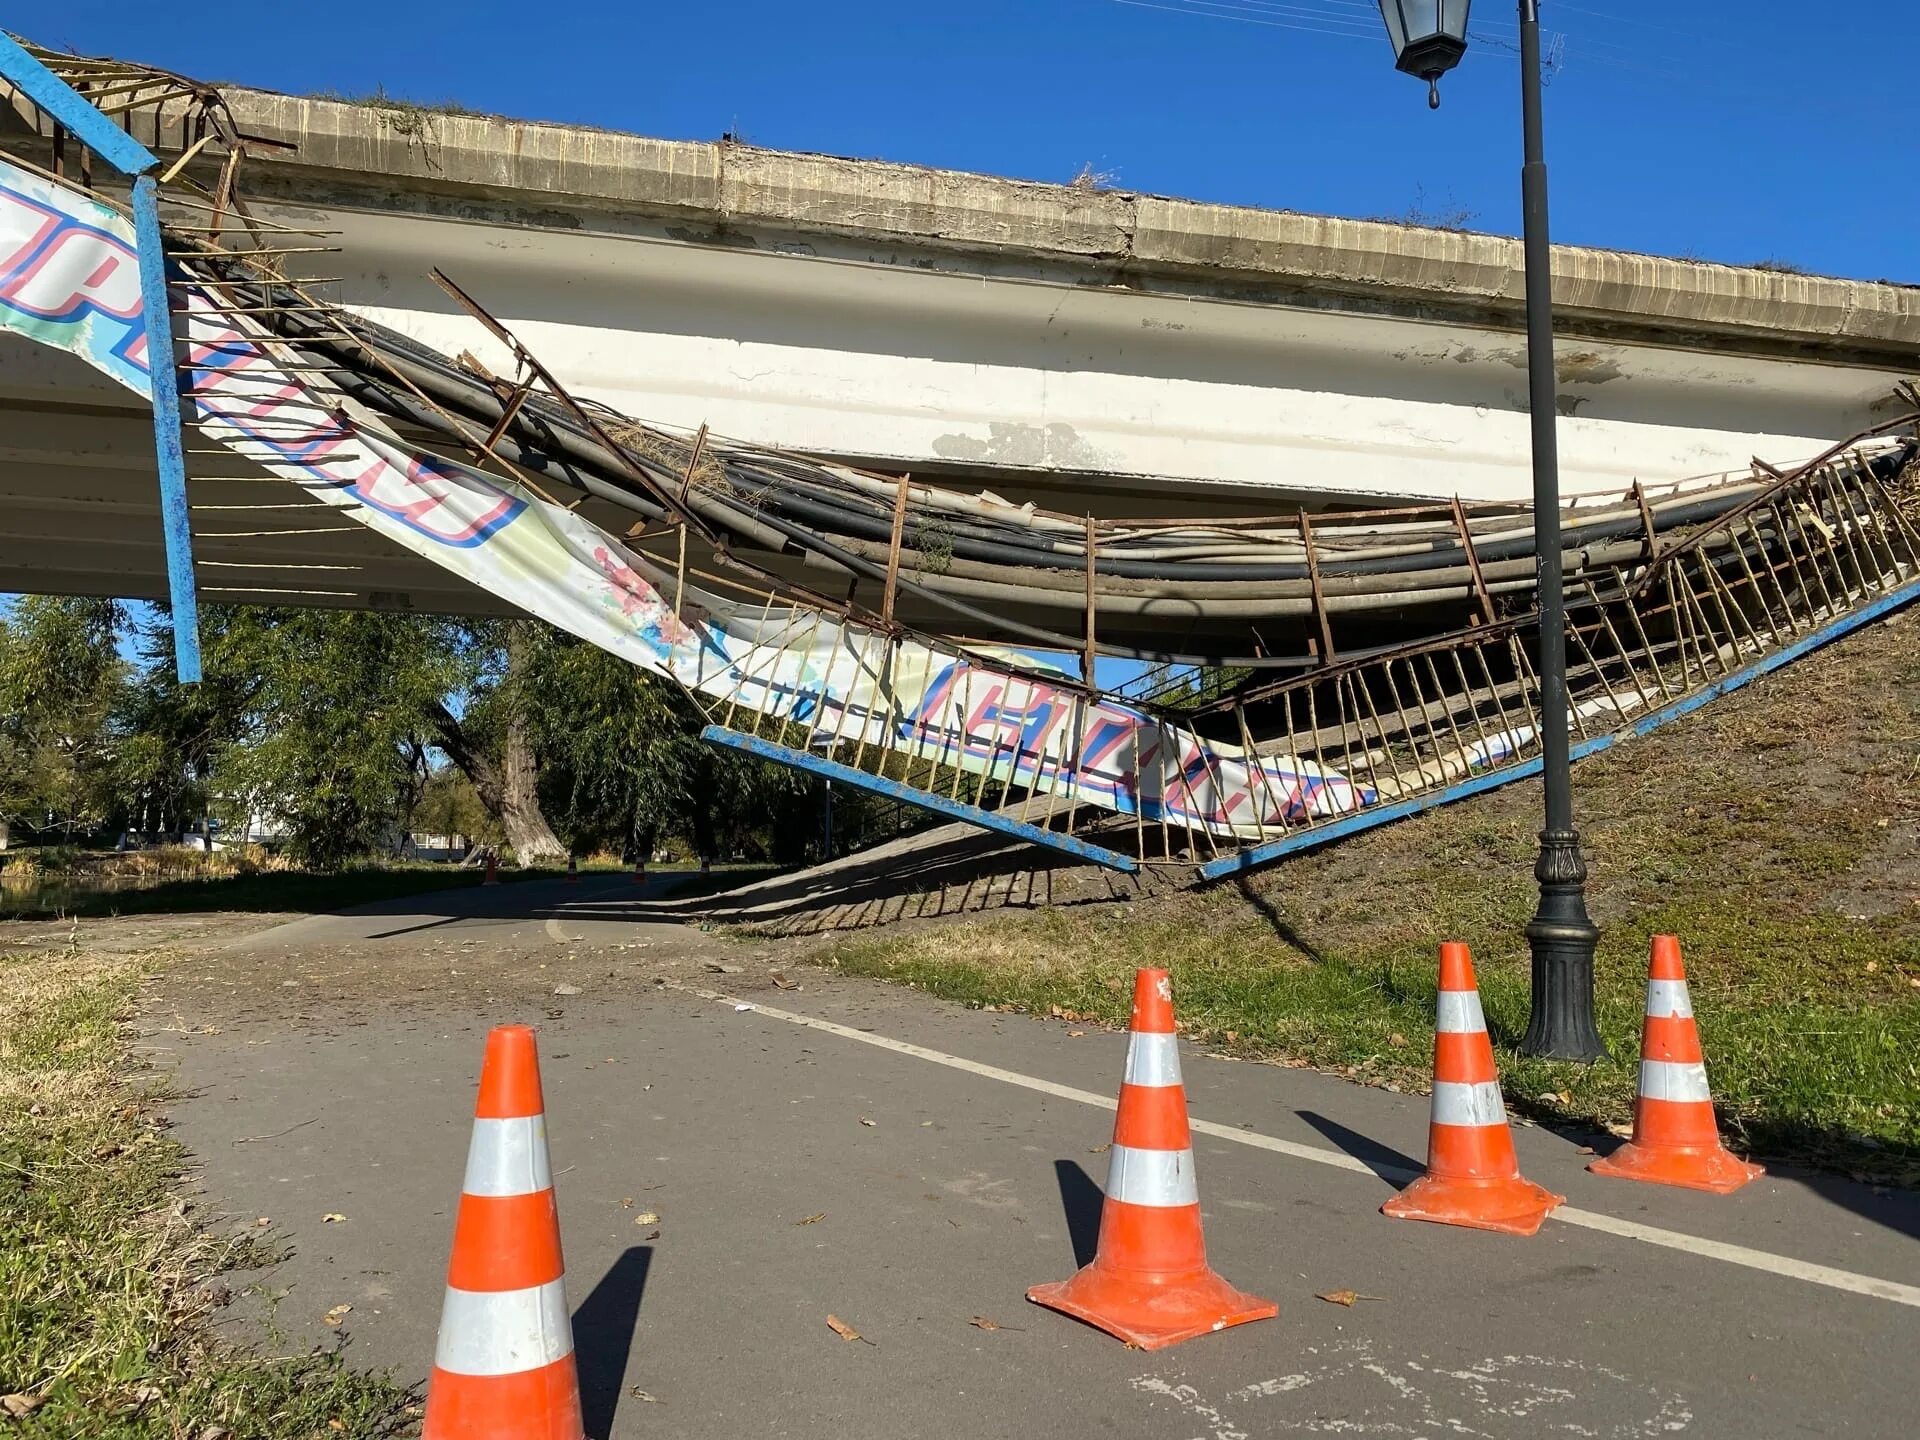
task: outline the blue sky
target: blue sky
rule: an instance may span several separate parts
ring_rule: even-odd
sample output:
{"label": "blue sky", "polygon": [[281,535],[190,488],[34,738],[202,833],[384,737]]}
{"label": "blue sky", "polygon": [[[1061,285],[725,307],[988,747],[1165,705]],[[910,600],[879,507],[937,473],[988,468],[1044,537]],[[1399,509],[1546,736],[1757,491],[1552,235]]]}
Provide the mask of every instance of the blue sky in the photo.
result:
{"label": "blue sky", "polygon": [[[243,81],[296,92],[388,93],[525,117],[593,124],[676,138],[712,138],[733,129],[755,143],[1066,181],[1089,164],[1120,188],[1342,215],[1469,212],[1473,229],[1517,232],[1519,138],[1514,5],[1483,0],[1472,11],[1479,38],[1431,115],[1420,82],[1395,73],[1372,0],[993,0],[907,5],[861,0],[730,0],[724,4],[367,3],[359,0],[198,16],[136,0],[70,0],[19,23],[39,42],[146,60],[211,80]],[[1678,6],[1664,0],[1545,1],[1542,13],[1560,59],[1546,102],[1557,240],[1737,262],[1775,259],[1823,273],[1920,282],[1912,175],[1914,131],[1906,72],[1920,47],[1920,7],[1882,3],[1809,7],[1776,0]]]}

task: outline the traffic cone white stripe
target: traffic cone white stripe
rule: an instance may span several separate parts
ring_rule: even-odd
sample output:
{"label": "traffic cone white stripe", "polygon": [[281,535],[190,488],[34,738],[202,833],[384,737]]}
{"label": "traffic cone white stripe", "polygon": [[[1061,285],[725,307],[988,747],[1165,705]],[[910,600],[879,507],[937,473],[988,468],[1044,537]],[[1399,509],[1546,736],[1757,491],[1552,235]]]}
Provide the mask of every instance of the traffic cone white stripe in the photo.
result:
{"label": "traffic cone white stripe", "polygon": [[553,1187],[543,1114],[527,1117],[478,1119],[474,1122],[463,1188],[466,1195],[501,1197],[537,1193]]}
{"label": "traffic cone white stripe", "polygon": [[1711,1097],[1705,1065],[1696,1061],[1692,1063],[1648,1060],[1642,1059],[1640,1067],[1638,1092],[1647,1099],[1691,1103],[1711,1102]]}
{"label": "traffic cone white stripe", "polygon": [[1440,990],[1437,999],[1436,1030],[1445,1033],[1478,1033],[1487,1029],[1480,998],[1477,992]]}
{"label": "traffic cone white stripe", "polygon": [[440,1371],[469,1376],[499,1376],[534,1370],[556,1362],[574,1351],[563,1278],[542,1285],[513,1291],[477,1292],[447,1287],[435,1362]]}
{"label": "traffic cone white stripe", "polygon": [[1126,1084],[1148,1087],[1162,1088],[1182,1085],[1182,1080],[1177,1045],[1177,1035],[1171,1034],[1133,1032],[1130,1036],[1124,1078]]}
{"label": "traffic cone white stripe", "polygon": [[1432,1123],[1441,1125],[1472,1126],[1506,1125],[1506,1118],[1501,1088],[1497,1080],[1477,1083],[1448,1082],[1442,1081],[1434,1083],[1432,1095]]}
{"label": "traffic cone white stripe", "polygon": [[1114,1144],[1111,1149],[1105,1194],[1109,1199],[1135,1205],[1164,1208],[1198,1204],[1192,1149],[1176,1150],[1140,1149]]}
{"label": "traffic cone white stripe", "polygon": [[1647,986],[1646,1015],[1653,1017],[1693,1018],[1694,1014],[1690,999],[1688,984],[1685,980],[1650,979]]}

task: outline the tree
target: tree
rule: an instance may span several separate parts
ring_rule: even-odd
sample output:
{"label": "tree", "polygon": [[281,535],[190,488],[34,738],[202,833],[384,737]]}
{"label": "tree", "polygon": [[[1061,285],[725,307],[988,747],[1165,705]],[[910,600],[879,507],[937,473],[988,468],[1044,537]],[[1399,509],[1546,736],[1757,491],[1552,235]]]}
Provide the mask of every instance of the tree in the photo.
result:
{"label": "tree", "polygon": [[107,599],[30,596],[17,600],[10,614],[0,619],[0,819],[71,839],[106,822],[112,788],[106,783],[113,752],[112,714],[127,672],[115,648],[125,616],[116,602]]}
{"label": "tree", "polygon": [[696,853],[709,858],[738,849],[798,859],[818,832],[818,784],[799,772],[716,749],[698,738],[703,718],[696,704],[676,685],[595,647],[543,627],[529,646],[521,683],[529,725],[541,763],[541,789],[548,809],[576,848],[607,844],[629,858],[645,858],[664,836],[688,839]]}
{"label": "tree", "polygon": [[522,865],[558,860],[568,853],[554,833],[541,806],[538,790],[538,768],[529,716],[534,703],[526,678],[527,663],[552,631],[538,621],[516,619],[472,622],[460,627],[460,650],[465,668],[463,712],[457,715],[444,696],[429,707],[427,718],[440,748],[469,779],[479,799],[509,841]]}

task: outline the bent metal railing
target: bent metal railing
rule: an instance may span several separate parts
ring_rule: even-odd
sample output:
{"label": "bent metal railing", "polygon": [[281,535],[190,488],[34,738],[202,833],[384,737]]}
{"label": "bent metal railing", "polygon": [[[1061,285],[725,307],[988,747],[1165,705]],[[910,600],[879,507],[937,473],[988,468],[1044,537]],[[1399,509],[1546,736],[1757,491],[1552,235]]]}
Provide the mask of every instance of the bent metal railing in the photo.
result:
{"label": "bent metal railing", "polygon": [[[1212,878],[1538,772],[1539,694],[1532,663],[1538,615],[1498,616],[1492,597],[1481,596],[1481,623],[1410,645],[1340,659],[1284,681],[1250,686],[1167,720],[1087,694],[1068,676],[1056,682],[980,669],[956,650],[938,679],[910,703],[887,681],[906,646],[924,643],[853,629],[844,652],[809,683],[708,704],[708,739],[848,780],[858,771],[889,795],[936,797],[944,814],[966,806],[977,823],[1121,868],[1160,863],[1193,865]],[[1652,540],[1637,559],[1570,566],[1567,612],[1571,718],[1576,757],[1653,728],[1894,608],[1920,593],[1920,470],[1905,446],[1871,441],[1847,446],[1764,487],[1737,507],[1674,540]],[[1193,747],[1163,771],[1153,762],[1188,726],[1284,764],[1251,766],[1230,778],[1204,747]],[[1158,790],[1129,787],[1128,776],[1165,774]]]}

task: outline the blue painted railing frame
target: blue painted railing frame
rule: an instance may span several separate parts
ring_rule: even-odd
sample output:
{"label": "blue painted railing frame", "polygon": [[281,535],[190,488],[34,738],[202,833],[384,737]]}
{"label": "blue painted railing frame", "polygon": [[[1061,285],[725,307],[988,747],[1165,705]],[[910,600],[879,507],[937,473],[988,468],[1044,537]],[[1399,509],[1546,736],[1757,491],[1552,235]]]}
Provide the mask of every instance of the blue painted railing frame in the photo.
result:
{"label": "blue painted railing frame", "polygon": [[160,497],[178,680],[196,684],[202,676],[198,620],[197,588],[194,574],[170,296],[158,211],[157,158],[6,34],[0,32],[0,75],[101,159],[132,180],[136,248],[142,283],[143,316],[151,391]]}
{"label": "blue painted railing frame", "polygon": [[831,780],[864,789],[980,828],[1012,836],[1117,871],[1136,874],[1140,867],[1134,858],[1089,843],[1071,835],[1054,831],[862,771],[808,751],[802,751],[712,723],[702,730],[702,739],[820,775]]}
{"label": "blue painted railing frame", "polygon": [[[1281,858],[1542,773],[1542,760],[1537,758],[1470,777],[1445,788],[1407,800],[1365,809],[1332,822],[1224,856],[1199,868],[1203,879],[1216,880],[1245,872]],[[1652,711],[1622,729],[1575,743],[1569,751],[1574,761],[1603,751],[1627,736],[1645,735],[1807,654],[1920,598],[1920,580],[1914,580],[1687,696]]]}

